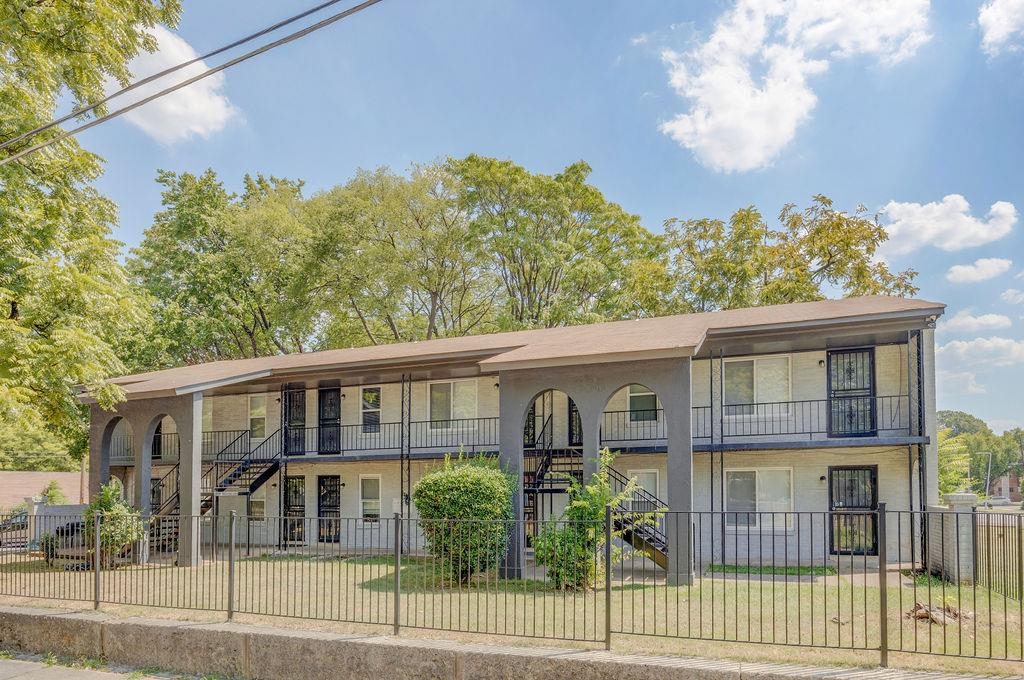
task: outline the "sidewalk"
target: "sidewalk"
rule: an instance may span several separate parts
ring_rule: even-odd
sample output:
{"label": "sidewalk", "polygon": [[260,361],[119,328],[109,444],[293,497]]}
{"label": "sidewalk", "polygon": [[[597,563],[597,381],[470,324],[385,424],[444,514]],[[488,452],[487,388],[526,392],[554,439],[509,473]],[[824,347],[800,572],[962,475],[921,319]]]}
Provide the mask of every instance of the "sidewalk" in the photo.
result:
{"label": "sidewalk", "polygon": [[108,680],[123,679],[127,677],[125,674],[73,668],[57,665],[48,665],[41,662],[17,660],[0,660],[0,680]]}

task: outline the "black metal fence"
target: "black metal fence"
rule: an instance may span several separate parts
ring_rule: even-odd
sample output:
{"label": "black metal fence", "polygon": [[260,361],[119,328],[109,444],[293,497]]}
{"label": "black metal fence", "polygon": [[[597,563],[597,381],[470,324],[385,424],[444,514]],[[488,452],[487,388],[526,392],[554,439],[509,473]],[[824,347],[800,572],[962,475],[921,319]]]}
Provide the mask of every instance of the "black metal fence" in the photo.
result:
{"label": "black metal fence", "polygon": [[[1021,557],[1024,546],[1024,514],[888,511],[821,512],[645,512],[607,511],[606,519],[584,522],[537,519],[532,547],[519,567],[506,561],[512,537],[525,532],[524,522],[430,521],[399,517],[153,517],[145,523],[145,538],[128,547],[108,545],[102,519],[98,531],[76,515],[0,519],[0,595],[107,604],[220,611],[255,616],[280,616],[462,632],[610,643],[615,634],[879,652],[884,664],[890,651],[1023,662],[1024,646]],[[656,526],[665,543],[637,541],[643,521]],[[674,559],[673,546],[692,545],[691,561]]]}

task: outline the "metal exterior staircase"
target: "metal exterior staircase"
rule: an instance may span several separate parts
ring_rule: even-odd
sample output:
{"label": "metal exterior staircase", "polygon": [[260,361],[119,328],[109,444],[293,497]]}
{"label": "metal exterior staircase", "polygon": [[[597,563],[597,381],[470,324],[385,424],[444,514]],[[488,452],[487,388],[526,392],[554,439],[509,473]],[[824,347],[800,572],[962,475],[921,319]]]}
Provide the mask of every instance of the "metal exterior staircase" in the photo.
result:
{"label": "metal exterior staircase", "polygon": [[[650,514],[668,509],[668,505],[656,496],[637,486],[627,499],[619,502],[612,512],[615,529],[621,532],[622,538],[637,550],[644,553],[663,569],[668,569],[667,537],[655,518]],[[608,467],[607,471],[613,492],[619,494],[627,489],[630,479],[613,469]]]}
{"label": "metal exterior staircase", "polygon": [[[280,428],[250,450],[248,432],[241,434],[226,445],[210,463],[203,463],[200,484],[200,514],[204,515],[212,510],[217,495],[248,495],[256,491],[277,472],[281,464],[283,438]],[[166,474],[153,484],[151,495],[151,515],[153,519],[150,535],[150,549],[165,552],[176,549],[179,526],[180,505],[179,464],[175,464]]]}

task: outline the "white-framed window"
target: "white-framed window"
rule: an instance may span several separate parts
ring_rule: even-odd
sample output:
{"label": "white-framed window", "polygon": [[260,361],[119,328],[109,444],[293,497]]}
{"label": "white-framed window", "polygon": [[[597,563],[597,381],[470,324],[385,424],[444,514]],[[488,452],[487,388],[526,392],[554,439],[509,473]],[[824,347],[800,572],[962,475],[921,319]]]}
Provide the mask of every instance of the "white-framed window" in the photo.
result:
{"label": "white-framed window", "polygon": [[477,380],[457,380],[455,381],[432,382],[428,384],[428,404],[430,425],[431,429],[444,429],[458,426],[453,420],[473,419],[477,418]]}
{"label": "white-framed window", "polygon": [[256,499],[254,498],[249,501],[249,519],[254,520],[261,520],[265,518],[265,511],[266,503],[265,499]]}
{"label": "white-framed window", "polygon": [[[791,527],[793,507],[793,468],[751,468],[749,469],[729,469],[725,471],[726,481],[726,526],[737,528],[787,529]],[[787,513],[773,515],[760,513]]]}
{"label": "white-framed window", "polygon": [[[627,471],[627,478],[636,480],[638,487],[654,498],[658,497],[659,485],[659,471],[656,469],[631,469]],[[659,510],[654,501],[641,494],[641,498],[637,499],[631,499],[629,503],[630,509],[639,512],[653,512]]]}
{"label": "white-framed window", "polygon": [[212,397],[204,397],[202,404],[202,432],[213,432],[213,402]]}
{"label": "white-framed window", "polygon": [[361,396],[360,403],[362,432],[367,433],[376,433],[380,431],[381,415],[381,387],[363,387],[360,392]]}
{"label": "white-framed window", "polygon": [[254,394],[249,396],[248,404],[250,437],[256,439],[262,439],[266,437],[266,425],[267,403],[265,394]]}
{"label": "white-framed window", "polygon": [[375,523],[379,521],[381,514],[381,475],[360,475],[359,480],[359,490],[360,516],[363,522],[371,522]]}
{"label": "white-framed window", "polygon": [[658,402],[656,394],[645,386],[633,384],[629,386],[627,390],[627,396],[629,416],[629,422],[649,422],[658,420]]}
{"label": "white-framed window", "polygon": [[753,415],[761,412],[757,405],[783,402],[772,408],[777,413],[788,413],[788,403],[791,398],[791,376],[790,357],[787,355],[736,359],[726,359],[723,368],[723,402],[725,415]]}

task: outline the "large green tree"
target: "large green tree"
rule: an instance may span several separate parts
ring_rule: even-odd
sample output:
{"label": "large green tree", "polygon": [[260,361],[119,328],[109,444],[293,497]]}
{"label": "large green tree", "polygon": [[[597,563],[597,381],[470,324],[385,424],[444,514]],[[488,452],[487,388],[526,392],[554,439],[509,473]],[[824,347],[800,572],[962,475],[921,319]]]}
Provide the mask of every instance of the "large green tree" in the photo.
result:
{"label": "large green tree", "polygon": [[577,324],[646,314],[653,302],[645,293],[651,280],[657,280],[661,269],[651,258],[659,249],[659,239],[644,228],[637,217],[607,199],[588,180],[592,168],[582,161],[573,163],[554,175],[535,174],[510,161],[471,155],[463,159],[450,159],[445,166],[463,186],[462,201],[483,239],[492,259],[491,266],[503,285],[499,323],[502,328],[511,329]]}
{"label": "large green tree", "polygon": [[[119,339],[130,335],[145,320],[117,260],[119,244],[109,237],[117,215],[114,204],[99,194],[92,185],[102,170],[100,158],[82,149],[75,139],[65,139],[45,149],[0,166],[0,428],[17,449],[31,444],[17,441],[18,432],[45,429],[58,434],[62,442],[81,454],[84,443],[84,418],[72,391],[75,384],[94,384],[99,401],[109,404],[120,396],[115,388],[99,385],[102,379],[121,370]],[[50,121],[63,103],[78,105],[100,99],[107,79],[126,84],[129,79],[128,62],[142,50],[156,49],[155,40],[147,30],[158,23],[175,24],[180,10],[177,0],[95,0],[91,2],[44,2],[37,0],[7,0],[0,7],[0,139],[10,139]],[[59,133],[52,130],[0,151],[0,159]]]}
{"label": "large green tree", "polygon": [[287,293],[296,251],[304,246],[307,231],[298,216],[302,209],[301,183],[261,176],[245,177],[242,196],[229,192],[211,169],[199,175],[161,171],[157,180],[163,187],[163,207],[127,263],[135,281],[148,294],[158,330],[151,339],[135,348],[139,368],[302,351],[305,347],[307,328],[293,313],[293,306]]}
{"label": "large green tree", "polygon": [[877,258],[878,247],[888,238],[885,228],[862,207],[851,213],[836,209],[828,197],[816,194],[807,208],[801,210],[794,204],[788,204],[779,212],[777,228],[770,227],[760,211],[753,206],[737,210],[727,222],[717,219],[670,219],[665,224],[665,261],[669,276],[671,307],[679,311],[702,311],[815,300],[838,294],[850,296],[876,294],[911,295],[918,291],[913,284],[916,271],[892,272],[886,263]]}
{"label": "large green tree", "polygon": [[484,240],[460,201],[463,188],[456,178],[439,165],[415,166],[406,177],[385,168],[360,172],[349,182],[311,199],[304,217],[312,237],[300,263],[301,275],[297,278],[295,298],[308,313],[320,314],[324,322],[321,343],[330,346],[404,341],[455,336],[492,330],[497,284],[488,266]]}

